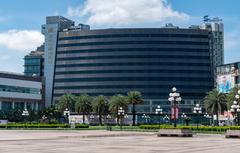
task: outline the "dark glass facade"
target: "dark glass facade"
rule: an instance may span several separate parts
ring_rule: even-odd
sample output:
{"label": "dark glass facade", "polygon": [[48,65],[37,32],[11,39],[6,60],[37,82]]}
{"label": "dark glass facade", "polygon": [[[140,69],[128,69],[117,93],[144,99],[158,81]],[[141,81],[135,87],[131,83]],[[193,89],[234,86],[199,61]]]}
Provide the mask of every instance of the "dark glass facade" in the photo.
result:
{"label": "dark glass facade", "polygon": [[32,51],[28,56],[27,54],[24,58],[24,75],[31,76],[43,76],[44,74],[44,66],[43,61],[44,63],[44,56],[43,58],[44,52],[42,51],[38,51],[38,50],[36,51]]}
{"label": "dark glass facade", "polygon": [[206,93],[213,88],[213,81],[212,68],[210,63],[209,38],[209,33],[207,30],[193,29],[181,29],[150,28],[146,29],[110,29],[98,30],[70,31],[59,32],[58,37],[58,43],[57,47],[54,79],[53,100],[56,101],[59,97],[65,93],[70,93],[78,95],[84,93],[94,96],[101,94],[108,96],[116,94],[126,94],[128,91],[135,90],[142,92],[145,100],[145,105],[139,106],[138,111],[147,112],[153,112],[156,106],[160,104],[166,112],[169,110],[169,103],[167,99],[170,91],[173,86],[177,87],[182,96],[182,110],[188,112],[192,110],[192,106],[197,103],[201,102]]}

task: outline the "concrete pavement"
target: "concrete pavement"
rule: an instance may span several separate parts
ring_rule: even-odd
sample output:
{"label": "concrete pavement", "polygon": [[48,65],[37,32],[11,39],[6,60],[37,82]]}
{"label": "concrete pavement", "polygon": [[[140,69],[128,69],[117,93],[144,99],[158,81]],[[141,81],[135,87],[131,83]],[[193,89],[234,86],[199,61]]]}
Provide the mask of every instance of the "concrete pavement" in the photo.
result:
{"label": "concrete pavement", "polygon": [[64,131],[60,130],[52,131],[42,131],[8,130],[0,130],[0,153],[188,153],[192,152],[197,153],[212,153],[216,152],[221,153],[239,153],[240,147],[240,139],[225,139],[224,135],[207,135],[203,134],[199,135],[195,135],[194,137],[190,138],[157,137],[155,133],[126,132],[108,131],[87,131],[83,130],[79,131]]}

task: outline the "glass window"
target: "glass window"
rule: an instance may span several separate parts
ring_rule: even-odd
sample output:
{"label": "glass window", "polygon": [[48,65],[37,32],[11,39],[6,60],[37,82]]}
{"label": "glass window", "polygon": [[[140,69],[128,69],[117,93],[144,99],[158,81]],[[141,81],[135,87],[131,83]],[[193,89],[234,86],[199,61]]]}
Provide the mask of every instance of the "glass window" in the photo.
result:
{"label": "glass window", "polygon": [[40,89],[35,88],[31,88],[23,87],[14,86],[0,85],[0,91],[13,92],[25,93],[36,94],[40,94]]}

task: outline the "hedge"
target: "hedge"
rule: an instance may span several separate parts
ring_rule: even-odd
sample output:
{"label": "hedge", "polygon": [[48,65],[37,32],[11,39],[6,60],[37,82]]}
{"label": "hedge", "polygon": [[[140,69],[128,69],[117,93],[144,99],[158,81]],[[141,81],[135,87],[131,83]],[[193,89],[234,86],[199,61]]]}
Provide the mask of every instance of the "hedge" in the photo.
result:
{"label": "hedge", "polygon": [[[32,124],[26,123],[28,124],[13,123],[9,123],[11,124],[0,125],[0,128],[69,128],[69,124]],[[77,124],[76,123],[75,128],[89,128],[89,125],[83,124]]]}
{"label": "hedge", "polygon": [[[229,129],[236,130],[240,130],[240,126],[198,126],[200,127],[194,126],[177,126],[176,128],[170,125],[162,125],[161,124],[160,129],[190,129],[194,131],[216,131],[223,132],[228,130]],[[142,129],[159,129],[159,126],[157,125],[140,125],[139,127]]]}

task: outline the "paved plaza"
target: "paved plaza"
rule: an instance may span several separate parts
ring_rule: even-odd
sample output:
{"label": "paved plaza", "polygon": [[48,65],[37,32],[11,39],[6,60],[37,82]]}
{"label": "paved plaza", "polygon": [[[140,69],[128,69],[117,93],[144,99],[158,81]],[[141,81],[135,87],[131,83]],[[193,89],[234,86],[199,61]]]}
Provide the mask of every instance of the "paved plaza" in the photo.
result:
{"label": "paved plaza", "polygon": [[239,153],[240,147],[240,139],[225,139],[224,135],[207,135],[205,134],[195,135],[191,138],[161,137],[157,137],[155,133],[132,132],[102,131],[64,131],[60,130],[56,131],[28,131],[24,130],[20,131],[16,130],[0,130],[0,153],[229,153],[227,152],[235,153]]}

